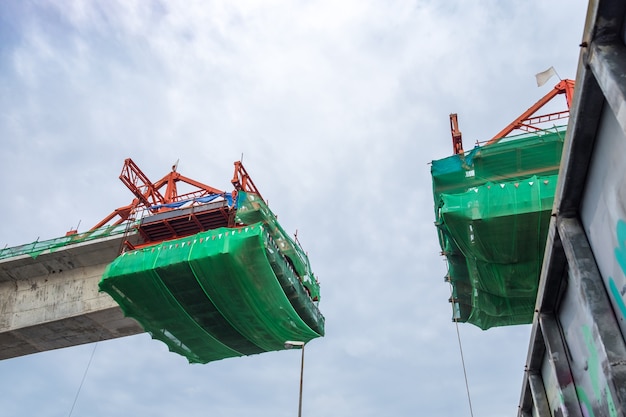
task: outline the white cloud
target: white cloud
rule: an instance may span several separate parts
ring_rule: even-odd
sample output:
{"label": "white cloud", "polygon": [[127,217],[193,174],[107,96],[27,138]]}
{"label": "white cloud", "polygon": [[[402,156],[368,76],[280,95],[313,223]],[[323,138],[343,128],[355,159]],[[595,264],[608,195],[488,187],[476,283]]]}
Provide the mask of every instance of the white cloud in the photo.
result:
{"label": "white cloud", "polygon": [[[161,177],[180,158],[179,173],[228,190],[234,161],[244,154],[244,164],[286,230],[297,232],[323,285],[321,307],[327,318],[327,336],[307,346],[304,413],[322,416],[395,414],[441,416],[468,412],[454,324],[450,321],[449,290],[443,280],[445,268],[437,245],[428,162],[451,154],[448,113],[458,112],[466,148],[493,135],[546,92],[535,87],[534,73],[553,65],[563,77],[574,77],[585,10],[582,2],[520,2],[321,1],[275,2],[67,2],[0,5],[0,15],[10,8],[15,26],[3,49],[12,59],[0,64],[0,134],[3,139],[0,168],[4,181],[0,244],[14,245],[62,235],[80,220],[83,231],[133,198],[117,179],[124,159],[131,156],[153,181]],[[147,414],[155,415],[288,416],[296,412],[299,357],[291,352],[277,352],[193,367],[145,335],[100,343],[76,407],[76,415]],[[0,362],[0,407],[16,414],[58,415],[68,412],[92,346],[84,346]],[[516,413],[526,354],[529,328],[504,328],[484,332],[465,324],[461,329],[476,415],[491,416]]]}

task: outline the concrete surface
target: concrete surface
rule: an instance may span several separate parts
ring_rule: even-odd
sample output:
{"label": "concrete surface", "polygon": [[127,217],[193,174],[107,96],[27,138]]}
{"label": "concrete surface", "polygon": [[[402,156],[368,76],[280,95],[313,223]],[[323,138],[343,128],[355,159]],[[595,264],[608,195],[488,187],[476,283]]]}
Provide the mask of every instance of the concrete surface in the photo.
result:
{"label": "concrete surface", "polygon": [[136,321],[130,318],[125,318],[120,308],[108,294],[98,292],[98,282],[105,268],[118,254],[121,246],[122,234],[80,243],[50,251],[45,251],[35,258],[26,255],[0,260],[0,360],[55,349],[141,333],[142,329]]}

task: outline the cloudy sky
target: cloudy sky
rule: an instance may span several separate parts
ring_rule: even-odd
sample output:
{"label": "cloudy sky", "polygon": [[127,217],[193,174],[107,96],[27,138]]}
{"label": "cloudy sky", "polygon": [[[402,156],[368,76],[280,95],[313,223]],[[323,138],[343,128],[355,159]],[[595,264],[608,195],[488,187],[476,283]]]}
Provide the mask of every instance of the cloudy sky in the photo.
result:
{"label": "cloudy sky", "polygon": [[[429,162],[452,153],[448,114],[458,112],[466,149],[494,135],[550,89],[557,79],[538,89],[533,75],[554,65],[561,77],[574,79],[587,4],[581,0],[499,0],[185,1],[0,1],[0,171],[4,204],[0,205],[0,246],[11,246],[64,235],[72,226],[86,231],[115,208],[129,203],[133,197],[118,178],[124,159],[131,156],[149,177],[156,181],[179,159],[179,173],[219,188],[229,189],[233,162],[243,157],[245,167],[287,231],[296,231],[322,284],[321,310],[326,317],[326,337],[312,341],[306,348],[303,416],[470,416],[455,326],[450,319],[449,290],[434,228]],[[299,351],[283,351],[192,366],[146,334],[0,361],[0,408],[6,416],[170,416],[293,417],[298,408]],[[531,326],[481,330],[470,325],[459,326],[475,417],[516,415]],[[92,354],[93,358],[76,402],[75,397]]]}

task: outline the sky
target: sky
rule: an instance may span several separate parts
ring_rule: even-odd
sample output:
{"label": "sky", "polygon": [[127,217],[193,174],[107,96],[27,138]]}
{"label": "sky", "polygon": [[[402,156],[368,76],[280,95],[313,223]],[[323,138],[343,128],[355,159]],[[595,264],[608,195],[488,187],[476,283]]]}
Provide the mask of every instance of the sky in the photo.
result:
{"label": "sky", "polygon": [[[177,160],[180,174],[228,191],[235,161],[243,158],[244,166],[286,231],[297,234],[321,283],[320,309],[326,318],[326,336],[309,342],[305,350],[303,416],[470,416],[456,326],[451,320],[450,290],[436,235],[429,163],[452,154],[449,114],[457,112],[466,150],[490,138],[556,85],[557,78],[538,88],[534,75],[553,65],[561,78],[575,78],[587,3],[582,1],[410,0],[277,1],[28,1],[0,1],[0,172],[4,202],[0,207],[2,247],[62,236],[70,229],[88,230],[114,209],[132,202],[132,195],[118,179],[125,158],[131,157],[153,181],[163,177]],[[284,417],[297,415],[300,352],[280,351],[195,366],[144,334],[0,361],[0,409],[5,416],[230,416]],[[466,323],[459,326],[473,414],[482,417],[516,415],[530,334],[530,325],[481,330]]]}

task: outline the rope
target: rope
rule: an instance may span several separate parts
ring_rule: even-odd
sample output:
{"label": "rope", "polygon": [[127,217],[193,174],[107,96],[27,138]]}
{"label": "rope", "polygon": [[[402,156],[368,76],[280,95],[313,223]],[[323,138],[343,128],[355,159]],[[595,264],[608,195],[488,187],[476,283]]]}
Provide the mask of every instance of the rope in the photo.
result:
{"label": "rope", "polygon": [[450,290],[452,303],[453,317],[455,324],[460,353],[464,377],[465,384],[469,407],[470,415],[472,417],[474,417],[469,386],[463,352],[458,322],[456,318],[456,314],[454,304],[453,295],[454,297],[451,279],[449,277]]}
{"label": "rope", "polygon": [[470,393],[467,375],[464,359],[463,352],[460,335],[458,324],[458,321],[455,320],[455,323],[458,341],[459,345],[460,353],[462,364],[466,389],[468,400],[469,408],[470,412],[470,416],[473,417],[473,412]]}
{"label": "rope", "polygon": [[95,342],[94,345],[89,361],[83,375],[81,382],[79,386],[75,397],[73,403],[69,412],[68,417],[71,417],[73,410],[75,406],[81,390],[91,363],[95,353],[98,342]]}

